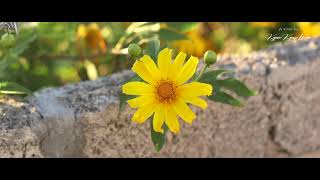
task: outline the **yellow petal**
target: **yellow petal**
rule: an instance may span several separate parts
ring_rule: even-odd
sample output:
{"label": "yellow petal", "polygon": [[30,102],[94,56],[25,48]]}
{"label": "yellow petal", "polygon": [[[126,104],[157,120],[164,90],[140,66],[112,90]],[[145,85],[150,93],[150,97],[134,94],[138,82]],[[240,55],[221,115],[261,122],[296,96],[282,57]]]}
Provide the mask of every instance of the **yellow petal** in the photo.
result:
{"label": "yellow petal", "polygon": [[143,57],[138,60],[142,62],[143,62],[146,68],[152,76],[154,80],[160,80],[162,77],[161,73],[155,63],[151,58],[150,56],[146,55],[143,56]]}
{"label": "yellow petal", "polygon": [[193,120],[194,120],[196,116],[194,112],[189,108],[187,104],[180,99],[179,98],[175,104],[174,104],[173,108],[174,110],[178,115],[179,116],[185,121],[190,124],[191,124]]}
{"label": "yellow petal", "polygon": [[153,127],[154,131],[162,133],[164,133],[164,131],[162,127],[163,124],[165,120],[165,116],[164,107],[162,106],[158,106],[157,110],[155,112],[153,119]]}
{"label": "yellow petal", "polygon": [[158,58],[157,62],[160,72],[161,72],[164,79],[167,79],[169,71],[170,66],[172,65],[171,62],[171,51],[173,51],[167,48],[166,48],[164,49],[158,54]]}
{"label": "yellow petal", "polygon": [[154,96],[152,95],[144,95],[128,100],[127,102],[131,108],[136,108],[141,107],[147,104],[149,104],[153,102],[154,102]]}
{"label": "yellow petal", "polygon": [[87,29],[85,25],[81,24],[78,26],[77,33],[77,38],[84,38],[87,34]]}
{"label": "yellow petal", "polygon": [[134,114],[132,118],[132,121],[139,123],[143,123],[150,117],[151,117],[154,112],[155,108],[155,104],[147,104],[147,105],[140,107]]}
{"label": "yellow petal", "polygon": [[182,97],[183,96],[201,96],[208,95],[208,96],[212,94],[212,89],[213,89],[211,85],[209,84],[197,82],[192,82],[180,86],[179,88],[178,86],[178,90]]}
{"label": "yellow petal", "polygon": [[153,78],[151,73],[148,70],[145,65],[142,61],[135,61],[135,63],[133,65],[132,70],[138,74],[142,79],[150,84],[155,84],[156,82]]}
{"label": "yellow petal", "polygon": [[182,52],[180,52],[176,57],[173,64],[174,64],[175,67],[182,67],[183,64],[186,58],[186,54]]}
{"label": "yellow petal", "polygon": [[177,134],[178,132],[179,134],[180,128],[180,127],[176,112],[170,107],[166,107],[165,110],[165,122],[168,127],[172,132]]}
{"label": "yellow petal", "polygon": [[199,61],[197,57],[191,56],[187,62],[185,64],[182,69],[177,78],[177,82],[179,85],[184,83],[190,79],[194,74],[195,72]]}
{"label": "yellow petal", "polygon": [[122,86],[122,90],[124,94],[133,95],[139,95],[150,94],[154,93],[154,87],[152,85],[142,82],[129,82],[123,85]]}
{"label": "yellow petal", "polygon": [[184,96],[186,97],[182,97],[183,101],[187,103],[188,103],[201,107],[202,109],[206,109],[207,108],[207,104],[206,101],[198,97],[194,96]]}
{"label": "yellow petal", "polygon": [[174,61],[172,66],[170,66],[168,77],[168,79],[175,81],[177,76],[180,72],[182,70],[182,66],[185,60],[186,56],[186,54],[182,52],[180,52],[176,57]]}

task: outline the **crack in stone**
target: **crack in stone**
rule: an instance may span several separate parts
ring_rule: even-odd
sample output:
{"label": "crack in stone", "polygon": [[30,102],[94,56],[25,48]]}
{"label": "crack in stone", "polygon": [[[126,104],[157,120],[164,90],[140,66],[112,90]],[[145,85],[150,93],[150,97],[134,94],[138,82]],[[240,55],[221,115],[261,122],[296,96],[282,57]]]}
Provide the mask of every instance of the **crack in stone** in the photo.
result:
{"label": "crack in stone", "polygon": [[273,125],[269,127],[268,132],[268,137],[272,144],[273,145],[275,146],[275,151],[280,154],[284,154],[290,157],[291,155],[292,157],[292,154],[288,149],[283,147],[280,143],[275,140],[276,136],[276,125]]}
{"label": "crack in stone", "polygon": [[23,148],[22,158],[25,158],[26,156],[26,154],[28,143],[26,143]]}
{"label": "crack in stone", "polygon": [[[267,101],[271,99],[266,99],[268,98],[273,98],[278,99],[280,102],[281,98],[281,95],[276,93],[276,90],[274,86],[269,83],[268,78],[270,76],[266,76],[265,80],[266,88],[261,91],[262,101],[262,103],[265,107],[268,110],[269,114],[267,117],[268,121],[268,127],[267,131],[268,135],[268,141],[270,141],[266,143],[271,143],[272,147],[271,146],[271,151],[275,151],[278,154],[285,154],[286,156],[290,156],[291,154],[289,150],[283,147],[280,143],[276,141],[276,133],[277,133],[276,129],[277,125],[273,117],[275,115],[273,114],[281,113],[280,110],[282,105],[281,101],[278,108],[278,112],[273,112],[272,109],[268,103],[269,102]],[[268,145],[266,145],[265,149],[265,153],[269,153],[266,151],[270,151],[270,149],[268,149]],[[268,97],[267,93],[271,93],[272,97]],[[270,91],[272,92],[268,92],[268,89]]]}

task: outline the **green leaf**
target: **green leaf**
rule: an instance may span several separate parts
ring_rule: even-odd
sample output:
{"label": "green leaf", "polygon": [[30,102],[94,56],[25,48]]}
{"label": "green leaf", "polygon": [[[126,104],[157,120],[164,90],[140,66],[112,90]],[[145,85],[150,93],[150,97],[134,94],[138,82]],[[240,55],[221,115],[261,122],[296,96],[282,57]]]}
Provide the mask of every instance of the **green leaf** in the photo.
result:
{"label": "green leaf", "polygon": [[165,124],[163,126],[164,132],[163,134],[158,132],[155,132],[153,128],[153,121],[151,118],[150,122],[151,132],[151,138],[155,148],[158,153],[163,147],[165,143],[166,135],[166,133],[168,129]]}
{"label": "green leaf", "polygon": [[240,107],[244,105],[241,102],[230,95],[222,91],[218,91],[220,90],[217,91],[212,95],[208,97],[211,100],[222,103],[231,105]]}
{"label": "green leaf", "polygon": [[168,41],[183,40],[187,40],[189,39],[187,35],[181,33],[168,29],[160,29],[159,34],[161,40]]}
{"label": "green leaf", "polygon": [[23,95],[27,95],[31,94],[31,91],[20,85],[16,83],[12,82],[0,82],[0,94],[10,94]]}
{"label": "green leaf", "polygon": [[200,79],[199,82],[207,83],[211,83],[215,81],[219,75],[221,75],[225,73],[228,73],[232,72],[227,70],[221,69],[217,69],[219,70],[212,70],[204,73]]}
{"label": "green leaf", "polygon": [[125,106],[126,101],[131,99],[135,97],[136,96],[130,95],[125,94],[121,92],[119,93],[120,103],[120,111],[123,111]]}
{"label": "green leaf", "polygon": [[29,48],[30,43],[31,43],[36,40],[37,35],[34,33],[31,32],[22,34],[21,35],[18,39],[17,43],[15,47],[11,49],[11,52],[16,53],[14,54],[19,55],[21,54],[28,48]]}
{"label": "green leaf", "polygon": [[160,47],[160,41],[157,39],[155,39],[151,41],[147,44],[146,50],[146,54],[150,56],[155,62],[157,58],[157,57]]}
{"label": "green leaf", "polygon": [[183,32],[187,32],[192,30],[197,27],[198,23],[199,22],[167,22],[166,24],[171,28],[175,29],[176,31]]}
{"label": "green leaf", "polygon": [[222,80],[218,80],[217,79],[216,84],[229,90],[231,90],[235,92],[238,96],[248,97],[257,95],[258,93],[255,91],[251,90],[242,82],[234,78],[229,78]]}
{"label": "green leaf", "polygon": [[30,43],[32,43],[36,38],[37,37],[35,33],[34,32],[22,31],[22,32],[19,38],[17,38],[17,41],[15,46],[9,49],[9,50],[0,60],[0,72],[2,72],[6,69],[11,65],[17,62],[19,58],[19,55],[23,53],[24,51],[30,47]]}

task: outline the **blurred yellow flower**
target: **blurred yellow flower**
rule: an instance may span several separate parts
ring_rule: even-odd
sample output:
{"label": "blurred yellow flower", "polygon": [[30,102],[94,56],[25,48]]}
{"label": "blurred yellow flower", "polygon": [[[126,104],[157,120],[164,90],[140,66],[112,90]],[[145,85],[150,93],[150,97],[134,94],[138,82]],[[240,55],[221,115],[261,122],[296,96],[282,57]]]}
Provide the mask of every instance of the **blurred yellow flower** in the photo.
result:
{"label": "blurred yellow flower", "polygon": [[154,62],[148,55],[145,55],[134,63],[132,70],[138,74],[145,82],[129,82],[123,85],[122,88],[123,93],[130,95],[137,95],[138,97],[127,101],[127,102],[131,108],[138,108],[132,118],[133,121],[139,123],[143,123],[154,114],[152,123],[155,132],[165,133],[162,127],[164,122],[173,133],[179,133],[180,129],[180,125],[178,120],[178,116],[186,122],[191,124],[196,117],[195,113],[190,108],[187,104],[188,103],[198,106],[204,109],[207,107],[207,102],[198,96],[212,95],[212,87],[210,84],[195,82],[185,83],[195,74],[199,60],[197,57],[191,56],[185,64],[184,62],[187,54],[180,52],[172,63],[171,56],[172,49],[166,48],[158,54],[157,65]]}
{"label": "blurred yellow flower", "polygon": [[303,22],[298,22],[298,26],[300,29],[300,33],[304,36],[312,37],[319,36],[320,34],[320,23]]}
{"label": "blurred yellow flower", "polygon": [[213,50],[213,42],[208,38],[203,37],[200,32],[200,28],[195,28],[195,29],[191,31],[186,33],[190,39],[191,40],[183,40],[175,41],[172,43],[172,47],[179,50],[200,58],[207,50]]}
{"label": "blurred yellow flower", "polygon": [[100,29],[98,24],[96,23],[90,23],[90,24],[86,26],[82,24],[80,25],[79,26],[77,30],[77,40],[80,41],[81,39],[85,39],[86,45],[96,53],[98,53],[99,49],[102,53],[105,53],[107,48]]}
{"label": "blurred yellow flower", "polygon": [[263,28],[272,27],[276,27],[278,23],[276,22],[249,22],[250,25],[254,27],[265,27]]}
{"label": "blurred yellow flower", "polygon": [[80,24],[78,27],[77,32],[77,38],[85,38],[87,34],[87,30],[85,25],[84,24]]}

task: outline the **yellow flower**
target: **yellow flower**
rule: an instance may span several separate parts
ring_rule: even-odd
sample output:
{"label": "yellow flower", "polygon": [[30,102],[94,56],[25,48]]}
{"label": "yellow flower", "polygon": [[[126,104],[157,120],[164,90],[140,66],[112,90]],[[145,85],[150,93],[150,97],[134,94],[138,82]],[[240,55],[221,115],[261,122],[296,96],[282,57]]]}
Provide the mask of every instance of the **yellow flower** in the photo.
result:
{"label": "yellow flower", "polygon": [[181,51],[186,52],[189,54],[191,54],[197,57],[201,57],[205,52],[205,51],[209,49],[213,49],[213,47],[212,40],[211,42],[208,38],[204,38],[200,33],[198,29],[191,31],[186,33],[187,36],[189,36],[190,40],[184,40],[174,41],[172,44],[173,47]]}
{"label": "yellow flower", "polygon": [[77,33],[77,38],[85,38],[87,34],[87,30],[85,25],[81,24],[78,26]]}
{"label": "yellow flower", "polygon": [[92,23],[87,26],[83,25],[84,24],[79,25],[78,29],[77,30],[77,38],[78,40],[83,39],[85,39],[85,41],[88,47],[94,51],[96,54],[99,50],[103,53],[105,53],[107,48],[100,29],[97,23]]}
{"label": "yellow flower", "polygon": [[320,23],[303,22],[298,22],[298,25],[301,31],[301,34],[305,36],[312,37],[319,36],[320,34]]}
{"label": "yellow flower", "polygon": [[205,109],[207,105],[206,101],[200,98],[199,96],[211,95],[212,91],[212,87],[210,84],[195,82],[186,83],[195,73],[199,61],[197,57],[191,56],[185,64],[186,53],[181,52],[176,56],[174,61],[172,63],[171,54],[172,50],[167,48],[166,48],[158,54],[157,65],[155,63],[148,55],[145,55],[134,63],[132,70],[140,76],[145,82],[129,82],[123,85],[122,88],[123,93],[130,95],[137,95],[138,97],[127,101],[127,102],[131,108],[138,108],[132,118],[133,121],[139,123],[144,123],[147,119],[153,115],[153,127],[156,132],[164,132],[162,126],[164,122],[172,132],[177,133],[180,131],[178,116],[187,123],[191,124],[196,117],[195,113],[188,107],[187,102]]}

